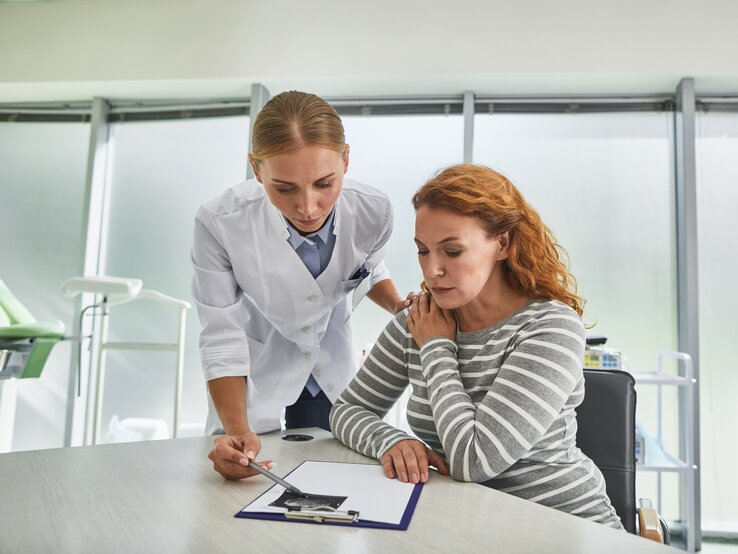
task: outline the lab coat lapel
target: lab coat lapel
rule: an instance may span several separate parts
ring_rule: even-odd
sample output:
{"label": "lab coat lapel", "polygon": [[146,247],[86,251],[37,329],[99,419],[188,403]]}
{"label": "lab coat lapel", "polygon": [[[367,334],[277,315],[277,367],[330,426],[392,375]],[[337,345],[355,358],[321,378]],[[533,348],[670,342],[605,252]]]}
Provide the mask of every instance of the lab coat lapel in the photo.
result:
{"label": "lab coat lapel", "polygon": [[268,317],[285,336],[294,338],[299,342],[296,334],[300,325],[304,325],[315,319],[315,303],[323,305],[322,291],[305,265],[288,241],[289,234],[284,221],[277,209],[269,203],[267,214],[268,239],[261,250],[262,258],[263,275],[268,284],[270,291],[268,302],[265,308]]}
{"label": "lab coat lapel", "polygon": [[[284,279],[303,282],[313,280],[312,275],[289,242],[289,233],[284,219],[275,207],[269,202],[268,213],[269,225],[270,229],[267,236],[276,238],[270,242],[265,252],[265,263],[270,269],[266,272],[270,277],[277,278],[278,283]],[[290,290],[301,288],[293,286]]]}
{"label": "lab coat lapel", "polygon": [[351,222],[343,194],[336,204],[335,211],[334,228],[333,232],[336,238],[332,255],[328,265],[316,280],[324,295],[333,295],[338,287],[348,276],[342,274],[350,270],[348,266],[353,258],[354,240]]}

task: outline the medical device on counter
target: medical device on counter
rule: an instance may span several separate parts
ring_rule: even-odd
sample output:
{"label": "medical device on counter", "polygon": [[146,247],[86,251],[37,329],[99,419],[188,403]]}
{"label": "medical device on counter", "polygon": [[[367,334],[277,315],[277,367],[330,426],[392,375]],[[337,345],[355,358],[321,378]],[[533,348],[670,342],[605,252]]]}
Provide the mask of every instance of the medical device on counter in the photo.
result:
{"label": "medical device on counter", "polygon": [[622,369],[622,356],[619,350],[603,347],[607,340],[606,336],[598,335],[594,335],[586,337],[586,345],[584,363],[584,368],[589,369]]}

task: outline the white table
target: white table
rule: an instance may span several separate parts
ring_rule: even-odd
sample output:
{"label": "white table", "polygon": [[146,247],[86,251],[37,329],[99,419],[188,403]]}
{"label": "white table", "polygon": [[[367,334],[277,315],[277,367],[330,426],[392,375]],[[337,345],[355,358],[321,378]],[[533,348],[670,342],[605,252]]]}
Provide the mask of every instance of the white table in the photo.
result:
{"label": "white table", "polygon": [[[212,444],[212,437],[193,438],[0,454],[0,553],[95,552],[152,553],[187,552],[335,552],[355,554],[366,552],[462,552],[609,553],[668,552],[661,545],[474,484],[459,483],[433,472],[421,495],[408,531],[380,530],[233,518],[234,514],[273,484],[262,476],[229,483],[214,472],[206,456]],[[316,438],[308,442],[287,442],[277,433],[262,436],[263,458],[276,460],[275,473],[282,476],[305,459],[367,463],[368,459],[344,447],[323,430],[305,430]]]}

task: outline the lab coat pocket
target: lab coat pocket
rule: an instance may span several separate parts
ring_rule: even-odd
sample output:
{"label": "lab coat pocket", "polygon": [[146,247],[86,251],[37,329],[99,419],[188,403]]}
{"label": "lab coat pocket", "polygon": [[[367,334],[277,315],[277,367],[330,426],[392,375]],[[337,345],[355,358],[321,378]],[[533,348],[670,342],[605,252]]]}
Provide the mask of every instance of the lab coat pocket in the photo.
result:
{"label": "lab coat pocket", "polygon": [[370,275],[371,271],[365,262],[349,277],[349,279],[341,283],[343,292],[349,292],[354,289],[364,280]]}
{"label": "lab coat pocket", "polygon": [[352,311],[356,309],[361,300],[366,296],[371,289],[371,278],[367,277],[362,280],[362,281],[354,290],[353,294],[352,303]]}
{"label": "lab coat pocket", "polygon": [[343,292],[347,294],[353,291],[352,302],[352,311],[355,310],[359,303],[371,288],[371,279],[368,275],[358,279],[353,279],[342,282],[341,286]]}
{"label": "lab coat pocket", "polygon": [[361,283],[363,279],[359,278],[355,279],[351,279],[341,282],[341,286],[340,289],[342,293],[346,294],[352,291]]}

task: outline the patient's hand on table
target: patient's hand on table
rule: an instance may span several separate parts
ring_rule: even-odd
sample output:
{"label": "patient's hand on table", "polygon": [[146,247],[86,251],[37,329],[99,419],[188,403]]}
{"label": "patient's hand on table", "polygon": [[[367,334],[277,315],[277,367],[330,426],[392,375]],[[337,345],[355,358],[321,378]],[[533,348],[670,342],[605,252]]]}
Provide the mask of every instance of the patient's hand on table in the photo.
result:
{"label": "patient's hand on table", "polygon": [[437,453],[418,440],[404,440],[397,443],[384,454],[381,459],[385,475],[389,478],[397,477],[403,482],[418,483],[427,481],[429,472],[429,465],[434,466],[441,475],[449,475],[449,468],[444,459]]}
{"label": "patient's hand on table", "polygon": [[[239,435],[226,435],[217,437],[214,442],[214,448],[207,456],[213,463],[214,470],[228,480],[237,480],[259,474],[247,465],[255,460],[261,448],[260,440],[255,433],[249,432]],[[271,469],[274,464],[270,461],[262,461],[258,464],[267,469]]]}

